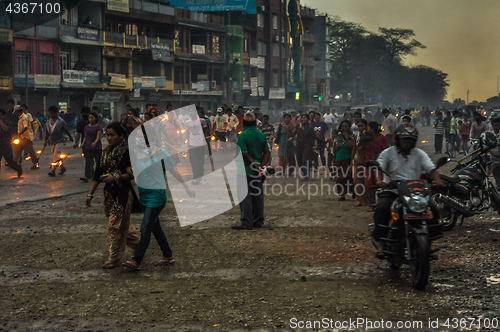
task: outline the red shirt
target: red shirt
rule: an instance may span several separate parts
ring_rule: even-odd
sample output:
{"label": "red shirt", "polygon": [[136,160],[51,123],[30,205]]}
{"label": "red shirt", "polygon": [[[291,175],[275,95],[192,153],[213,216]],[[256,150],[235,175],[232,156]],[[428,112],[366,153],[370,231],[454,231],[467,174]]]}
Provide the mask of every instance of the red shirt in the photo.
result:
{"label": "red shirt", "polygon": [[243,130],[243,118],[242,116],[238,116],[238,119],[239,123],[236,129],[238,133],[239,132],[242,132]]}
{"label": "red shirt", "polygon": [[461,136],[466,135],[470,135],[470,124],[468,122],[464,122],[466,123],[463,123],[461,128],[459,132],[459,133]]}

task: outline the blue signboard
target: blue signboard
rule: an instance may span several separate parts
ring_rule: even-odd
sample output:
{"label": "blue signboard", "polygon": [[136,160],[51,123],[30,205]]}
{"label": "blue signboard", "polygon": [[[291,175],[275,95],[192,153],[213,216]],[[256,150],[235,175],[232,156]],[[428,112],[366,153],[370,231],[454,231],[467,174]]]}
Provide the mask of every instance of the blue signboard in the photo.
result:
{"label": "blue signboard", "polygon": [[170,0],[170,5],[176,7],[187,9],[193,11],[207,12],[214,11],[240,11],[245,12],[248,14],[256,14],[256,0]]}

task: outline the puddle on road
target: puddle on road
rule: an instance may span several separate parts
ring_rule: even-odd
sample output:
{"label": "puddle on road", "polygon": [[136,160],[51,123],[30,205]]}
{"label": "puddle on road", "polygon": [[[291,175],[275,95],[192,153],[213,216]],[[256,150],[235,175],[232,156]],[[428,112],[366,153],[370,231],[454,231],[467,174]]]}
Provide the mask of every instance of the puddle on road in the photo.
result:
{"label": "puddle on road", "polygon": [[[359,265],[346,267],[334,266],[319,266],[315,267],[305,266],[275,267],[245,268],[226,268],[193,272],[179,272],[171,271],[167,272],[161,268],[154,272],[144,270],[133,274],[147,279],[158,280],[201,278],[212,278],[224,280],[235,280],[249,278],[280,279],[284,279],[290,282],[300,281],[301,278],[305,276],[308,281],[317,280],[337,280],[342,279],[346,280],[353,279],[357,280],[372,279],[378,274],[382,280],[385,274],[384,270],[377,270],[376,266],[372,264]],[[63,269],[42,270],[17,266],[0,266],[0,286],[14,286],[22,284],[59,282],[64,283],[107,280],[116,278],[115,274],[105,270],[74,271]],[[120,270],[120,267],[115,270]]]}
{"label": "puddle on road", "polygon": [[96,224],[97,225],[87,224],[80,225],[68,225],[46,226],[32,226],[12,228],[0,228],[0,235],[12,235],[16,234],[29,235],[44,235],[67,234],[77,234],[88,233],[93,234],[106,232],[106,225]]}

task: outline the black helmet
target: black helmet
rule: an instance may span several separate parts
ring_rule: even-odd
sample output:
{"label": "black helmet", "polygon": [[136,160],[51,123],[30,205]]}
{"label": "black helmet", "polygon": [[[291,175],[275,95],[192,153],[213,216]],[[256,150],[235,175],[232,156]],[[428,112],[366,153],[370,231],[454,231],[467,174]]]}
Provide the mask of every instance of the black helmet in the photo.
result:
{"label": "black helmet", "polygon": [[480,136],[480,140],[479,138],[481,149],[483,150],[492,149],[496,147],[497,146],[497,142],[496,137],[493,133],[489,132],[483,132]]}
{"label": "black helmet", "polygon": [[396,129],[395,133],[395,137],[399,139],[406,138],[412,138],[416,140],[418,139],[418,130],[412,125],[405,125],[407,126],[400,124]]}

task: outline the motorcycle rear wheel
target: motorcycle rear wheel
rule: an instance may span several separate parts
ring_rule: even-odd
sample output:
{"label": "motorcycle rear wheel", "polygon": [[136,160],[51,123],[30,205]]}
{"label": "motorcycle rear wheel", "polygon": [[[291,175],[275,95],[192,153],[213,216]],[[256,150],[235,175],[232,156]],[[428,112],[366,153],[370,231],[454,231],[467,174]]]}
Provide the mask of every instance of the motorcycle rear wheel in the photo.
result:
{"label": "motorcycle rear wheel", "polygon": [[427,234],[420,234],[413,232],[408,234],[409,238],[409,247],[408,249],[410,254],[409,267],[410,267],[411,283],[412,287],[418,290],[424,290],[428,282],[430,271],[430,265],[429,260],[430,256],[429,251],[430,251],[430,247]]}
{"label": "motorcycle rear wheel", "polygon": [[450,231],[453,229],[457,222],[459,215],[456,211],[452,210],[449,218],[445,218],[444,221],[445,222],[440,222],[442,232],[443,231]]}

